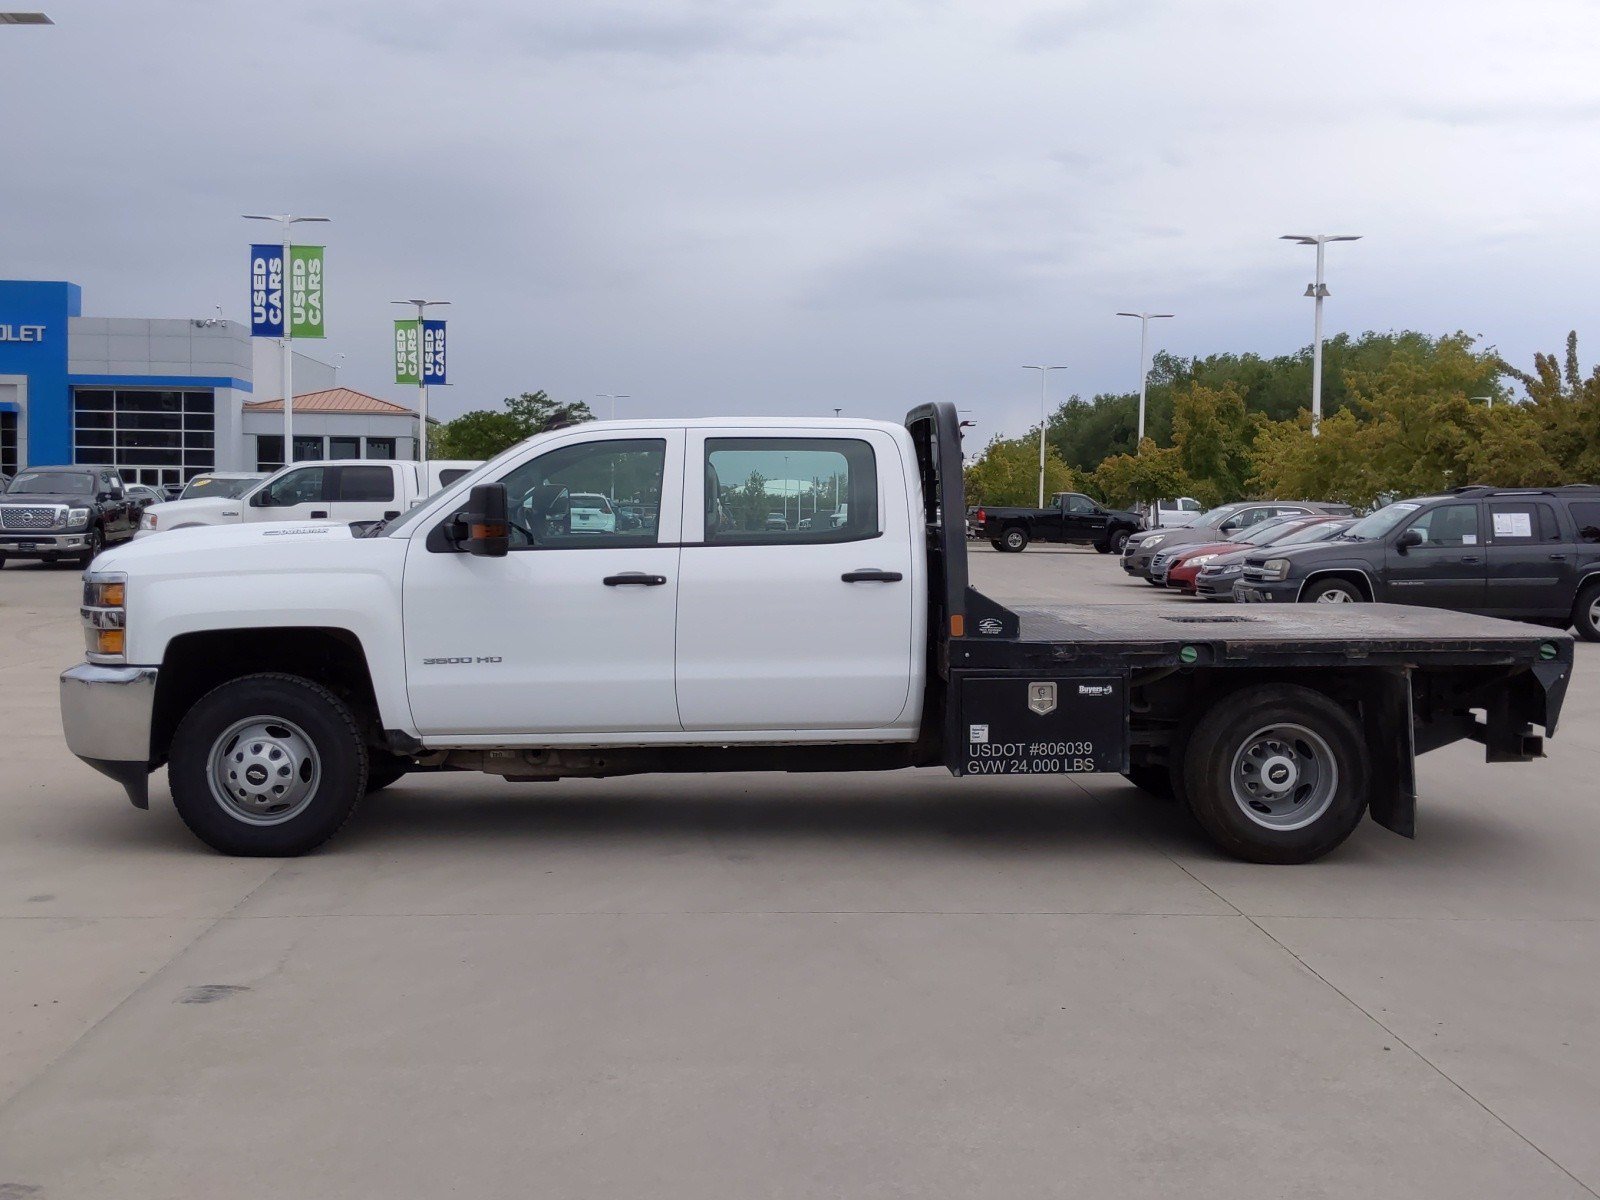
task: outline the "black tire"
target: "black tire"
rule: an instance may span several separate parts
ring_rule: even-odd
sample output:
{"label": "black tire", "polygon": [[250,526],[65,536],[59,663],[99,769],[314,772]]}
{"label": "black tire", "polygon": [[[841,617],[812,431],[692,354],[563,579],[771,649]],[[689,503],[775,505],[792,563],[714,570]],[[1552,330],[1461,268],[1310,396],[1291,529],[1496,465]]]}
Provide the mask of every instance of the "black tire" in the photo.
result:
{"label": "black tire", "polygon": [[[353,814],[367,786],[368,754],[351,709],[330,690],[303,677],[273,673],[246,676],[218,686],[195,703],[180,721],[169,751],[169,785],[180,817],[201,840],[222,853],[241,856],[292,856],[307,853],[335,834]],[[260,809],[254,819],[239,814],[246,804],[224,799],[212,786],[214,751],[221,771],[228,770],[231,756],[249,754],[254,745],[254,758],[239,763],[250,786],[269,786],[268,769],[281,770],[280,762],[296,767],[288,785],[301,791],[304,799],[288,814]],[[254,743],[248,731],[227,741],[230,729],[252,720],[264,731]],[[262,769],[260,777],[247,775],[256,766]],[[291,752],[274,758],[274,748]]]}
{"label": "black tire", "polygon": [[5,565],[7,560],[5,555],[0,554],[0,569],[3,569]]}
{"label": "black tire", "polygon": [[368,749],[368,770],[365,790],[367,795],[387,787],[396,782],[410,771],[413,765],[410,760],[376,749]]}
{"label": "black tire", "polygon": [[1572,625],[1583,640],[1594,642],[1600,641],[1600,579],[1594,579],[1580,590],[1574,608]]}
{"label": "black tire", "polygon": [[1131,784],[1143,792],[1157,799],[1170,801],[1176,798],[1172,774],[1165,764],[1136,763],[1132,765],[1125,776]]}
{"label": "black tire", "polygon": [[1020,526],[1013,526],[1008,528],[1002,533],[1001,542],[998,548],[1005,552],[1016,553],[1023,551],[1029,543],[1030,538],[1027,530]]}
{"label": "black tire", "polygon": [[1004,546],[1000,540],[990,540],[990,544],[995,551],[1004,552]]}
{"label": "black tire", "polygon": [[1303,590],[1300,597],[1300,602],[1311,603],[1356,603],[1365,602],[1366,598],[1360,586],[1347,579],[1335,577],[1316,581]]}
{"label": "black tire", "polygon": [[1112,532],[1109,542],[1108,552],[1120,555],[1125,547],[1130,535],[1130,531],[1123,529]]}
{"label": "black tire", "polygon": [[[1215,704],[1196,724],[1183,762],[1183,782],[1189,808],[1216,846],[1231,856],[1251,862],[1281,864],[1312,862],[1337,847],[1352,833],[1366,811],[1370,787],[1365,745],[1358,725],[1350,713],[1323,694],[1297,685],[1263,684],[1236,692]],[[1283,790],[1273,791],[1272,782],[1283,783]]]}
{"label": "black tire", "polygon": [[1093,547],[1098,554],[1107,554],[1111,552],[1111,548],[1110,545],[1103,543],[1095,543]]}
{"label": "black tire", "polygon": [[86,544],[84,549],[77,560],[80,567],[87,568],[91,565],[95,557],[105,549],[104,533],[97,527],[92,527],[86,535]]}

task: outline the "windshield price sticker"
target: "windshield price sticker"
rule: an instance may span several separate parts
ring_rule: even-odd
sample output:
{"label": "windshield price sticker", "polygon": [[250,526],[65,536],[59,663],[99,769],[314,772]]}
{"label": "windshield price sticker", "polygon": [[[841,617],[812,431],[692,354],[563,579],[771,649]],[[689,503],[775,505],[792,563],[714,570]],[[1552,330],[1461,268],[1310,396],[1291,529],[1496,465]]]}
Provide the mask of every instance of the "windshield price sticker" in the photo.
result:
{"label": "windshield price sticker", "polygon": [[1125,680],[1118,676],[1035,679],[1021,677],[964,679],[961,688],[961,729],[966,735],[961,773],[998,775],[1059,774],[1120,771],[1126,766],[1126,735]]}

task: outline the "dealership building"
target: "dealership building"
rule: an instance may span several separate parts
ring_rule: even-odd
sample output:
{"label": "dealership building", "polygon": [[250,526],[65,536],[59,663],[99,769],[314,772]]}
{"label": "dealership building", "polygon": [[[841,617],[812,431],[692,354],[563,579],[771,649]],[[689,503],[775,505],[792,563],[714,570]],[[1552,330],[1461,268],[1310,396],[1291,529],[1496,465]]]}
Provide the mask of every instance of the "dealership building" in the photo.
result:
{"label": "dealership building", "polygon": [[[219,319],[160,319],[82,316],[81,288],[67,281],[0,281],[0,474],[11,475],[23,467],[71,464],[110,464],[128,480],[156,485],[180,483],[201,472],[273,470],[284,462],[280,348],[277,339],[250,337],[248,326]],[[334,367],[299,353],[295,355],[294,459],[417,457],[418,419],[410,408],[337,386]]]}

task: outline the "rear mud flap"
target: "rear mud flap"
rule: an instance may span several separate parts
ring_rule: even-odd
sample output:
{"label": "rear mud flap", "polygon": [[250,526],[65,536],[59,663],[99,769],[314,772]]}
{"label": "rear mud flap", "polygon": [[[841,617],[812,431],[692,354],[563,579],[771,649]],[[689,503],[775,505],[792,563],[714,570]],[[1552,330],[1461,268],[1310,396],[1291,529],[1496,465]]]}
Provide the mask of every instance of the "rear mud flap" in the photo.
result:
{"label": "rear mud flap", "polygon": [[1410,674],[1403,670],[1382,673],[1362,707],[1363,723],[1367,744],[1372,755],[1369,812],[1376,823],[1404,837],[1414,838],[1416,801],[1415,746]]}

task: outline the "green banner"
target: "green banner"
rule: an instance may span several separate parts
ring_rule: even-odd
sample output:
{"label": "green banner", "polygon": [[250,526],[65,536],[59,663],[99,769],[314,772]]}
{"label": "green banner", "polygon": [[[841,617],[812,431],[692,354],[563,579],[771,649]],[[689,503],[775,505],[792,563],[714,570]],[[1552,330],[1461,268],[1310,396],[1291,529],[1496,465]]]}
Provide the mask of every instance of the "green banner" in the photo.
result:
{"label": "green banner", "polygon": [[421,365],[421,354],[419,340],[419,322],[415,319],[394,321],[394,349],[395,383],[400,384],[418,384]]}
{"label": "green banner", "polygon": [[291,246],[290,273],[290,335],[294,338],[325,338],[324,317],[324,246]]}

